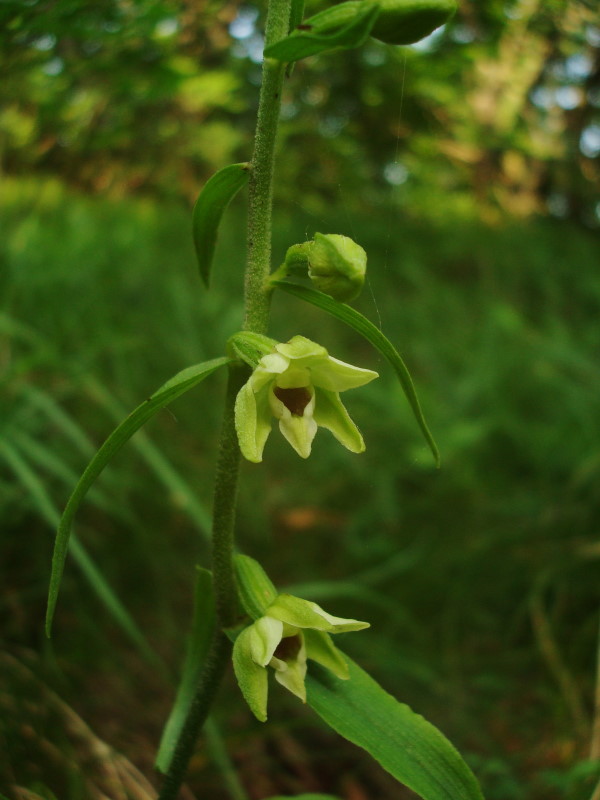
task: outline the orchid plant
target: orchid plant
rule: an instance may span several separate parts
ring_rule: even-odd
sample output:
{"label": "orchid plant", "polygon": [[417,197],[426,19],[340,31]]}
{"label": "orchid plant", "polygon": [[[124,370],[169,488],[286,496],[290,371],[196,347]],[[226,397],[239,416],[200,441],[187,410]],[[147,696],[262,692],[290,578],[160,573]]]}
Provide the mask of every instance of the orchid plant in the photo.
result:
{"label": "orchid plant", "polygon": [[313,602],[279,592],[258,562],[237,552],[234,536],[236,496],[240,457],[260,464],[274,420],[296,454],[308,459],[318,427],[326,428],[352,454],[365,450],[364,439],[339,398],[341,392],[363,386],[378,376],[372,370],[349,364],[330,355],[325,345],[303,337],[301,330],[286,343],[269,337],[269,306],[277,289],[322,309],[359,333],[383,355],[399,379],[416,420],[437,464],[440,456],[424,418],[407,368],[393,344],[366,318],[349,305],[362,289],[368,257],[361,246],[343,235],[315,233],[311,241],[290,245],[283,264],[273,271],[271,263],[272,192],[275,148],[282,85],[291,65],[302,58],[360,46],[371,36],[393,45],[417,41],[445,22],[454,11],[455,0],[348,0],[304,20],[302,0],[268,0],[262,83],[252,161],[225,167],[206,183],[193,210],[193,233],[201,278],[208,287],[219,223],[230,200],[248,183],[248,258],[245,273],[245,316],[241,330],[233,334],[219,357],[179,372],[132,412],[107,439],[83,473],[66,506],[56,538],[48,603],[47,630],[49,636],[65,561],[73,518],[84,496],[110,459],[156,412],[218,370],[229,371],[216,471],[212,529],[212,571],[198,570],[199,625],[210,642],[189,658],[182,681],[191,691],[179,691],[158,751],[157,766],[164,775],[159,800],[176,799],[199,733],[211,709],[220,680],[231,662],[243,697],[258,720],[267,720],[268,671],[272,668],[277,682],[315,710],[333,729],[373,755],[387,771],[426,800],[482,800],[475,778],[457,751],[436,728],[387,693],[332,642],[331,635],[368,628],[367,622],[335,617]]}

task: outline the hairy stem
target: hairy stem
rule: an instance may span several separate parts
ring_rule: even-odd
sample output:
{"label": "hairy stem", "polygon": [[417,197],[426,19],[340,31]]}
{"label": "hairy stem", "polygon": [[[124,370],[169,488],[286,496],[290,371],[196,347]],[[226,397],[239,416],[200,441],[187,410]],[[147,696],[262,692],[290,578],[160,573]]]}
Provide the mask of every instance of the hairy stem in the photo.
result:
{"label": "hairy stem", "polygon": [[[234,366],[230,368],[216,474],[213,513],[213,576],[216,604],[217,623],[210,649],[187,718],[175,747],[174,755],[159,796],[159,800],[176,800],[199,732],[207,717],[221,679],[230,659],[231,644],[222,631],[235,623],[237,607],[233,565],[235,515],[240,454],[235,427],[234,412],[235,398],[246,377],[246,367]],[[245,330],[261,333],[267,333],[270,296],[267,282],[270,270],[272,210],[272,190],[275,146],[285,65],[271,59],[265,59],[260,97],[249,190],[248,235],[248,259],[245,278]],[[291,0],[270,0],[267,18],[265,44],[270,45],[288,34]]]}
{"label": "hairy stem", "polygon": [[[272,212],[272,193],[275,147],[285,69],[285,64],[273,59],[265,59],[264,63],[251,172],[249,182],[248,238],[247,242],[248,256],[245,286],[246,308],[244,329],[266,334],[267,329],[270,299],[270,292],[266,286],[270,271]],[[265,47],[288,35],[290,12],[290,0],[271,0],[267,19]]]}
{"label": "hairy stem", "polygon": [[220,631],[216,629],[197,688],[191,703],[187,718],[178,739],[170,766],[159,795],[159,800],[173,800],[177,797],[186,772],[189,761],[192,755],[198,734],[208,715],[213,700],[230,657],[231,645],[226,636]]}

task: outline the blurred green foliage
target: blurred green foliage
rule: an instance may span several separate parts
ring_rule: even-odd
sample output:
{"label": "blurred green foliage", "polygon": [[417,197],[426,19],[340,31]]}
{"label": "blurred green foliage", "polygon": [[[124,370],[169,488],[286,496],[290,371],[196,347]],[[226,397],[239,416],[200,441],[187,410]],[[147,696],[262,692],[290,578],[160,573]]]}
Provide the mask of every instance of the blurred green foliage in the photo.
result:
{"label": "blurred green foliage", "polygon": [[[440,726],[470,759],[490,800],[588,800],[599,777],[600,733],[592,728],[598,613],[600,425],[600,281],[597,270],[600,34],[592,2],[463,0],[453,22],[418,48],[394,48],[378,44],[297,64],[284,91],[273,264],[281,263],[288,246],[318,232],[351,235],[369,254],[368,286],[357,306],[397,345],[411,370],[444,461],[436,472],[393,375],[360,338],[317,310],[277,294],[271,335],[284,340],[299,332],[324,343],[334,356],[381,372],[381,378],[348,400],[367,443],[366,454],[351,458],[325,433],[316,439],[313,458],[300,463],[277,436],[270,437],[263,467],[244,465],[238,540],[280,583],[344,616],[370,619],[370,632],[343,643],[384,685]],[[204,180],[230,161],[248,160],[256,109],[263,6],[208,0],[106,0],[84,4],[79,0],[8,2],[0,7],[0,141],[1,188],[0,288],[0,555],[4,577],[0,608],[2,644],[36,675],[0,658],[0,792],[19,782],[43,797],[77,800],[93,796],[82,775],[91,756],[79,743],[68,742],[69,714],[45,702],[38,683],[55,687],[97,731],[150,775],[156,744],[173,695],[160,667],[147,665],[74,563],[68,563],[53,645],[41,636],[54,522],[83,466],[117,421],[177,370],[222,354],[224,340],[241,326],[244,199],[235,199],[221,233],[210,294],[202,290],[194,261],[190,209]],[[215,376],[153,420],[104,474],[79,515],[78,533],[90,557],[172,673],[179,669],[192,605],[194,563],[204,563],[223,377]],[[405,797],[367,761],[326,733],[299,707],[278,694],[269,730],[254,728],[231,683],[220,707],[242,781],[262,796],[325,790],[343,796]],[[201,748],[189,779],[208,797],[225,796]],[[26,730],[51,731],[61,760]]]}
{"label": "blurred green foliage", "polygon": [[[431,718],[473,759],[489,798],[587,798],[591,771],[572,771],[588,749],[597,617],[597,522],[599,511],[600,371],[597,364],[600,293],[593,236],[569,224],[507,222],[501,227],[433,218],[363,220],[333,211],[326,219],[301,210],[294,221],[282,216],[276,228],[275,254],[319,228],[351,233],[369,252],[369,287],[359,305],[399,347],[411,368],[445,461],[437,473],[391,370],[352,333],[327,316],[288,297],[276,296],[272,334],[284,340],[297,332],[298,313],[302,315],[302,333],[325,343],[334,355],[379,370],[382,377],[348,401],[368,445],[364,456],[349,458],[330,437],[320,436],[307,463],[291,457],[282,439],[270,437],[264,467],[244,467],[239,528],[240,545],[261,559],[284,587],[329,605],[333,612],[369,618],[374,627],[363,640],[344,643],[392,691]],[[59,510],[91,451],[109,433],[119,412],[131,409],[179,367],[222,354],[221,344],[240,324],[243,255],[236,199],[218,245],[214,287],[206,294],[196,275],[188,209],[141,200],[112,202],[75,195],[56,182],[7,182],[2,211],[9,234],[2,239],[2,443],[9,444],[36,475],[50,504]],[[176,671],[191,610],[194,562],[205,558],[202,530],[210,499],[222,380],[217,376],[149,423],[147,436],[162,460],[158,465],[136,440],[105,473],[80,515],[79,534],[96,563],[156,648]],[[41,633],[52,534],[31,484],[3,457],[0,476],[5,578],[2,625],[7,644],[37,648]],[[78,667],[68,682],[74,696],[100,679],[114,681],[113,692],[125,692],[150,740],[156,741],[169,696],[165,688],[149,703],[145,689],[109,676],[137,658],[106,613],[98,620],[99,603],[70,563],[58,612],[55,647]],[[272,713],[276,724],[289,726],[299,712],[279,697]],[[228,746],[245,748],[256,733],[246,718]],[[113,731],[97,704],[83,701],[83,715]],[[361,762],[355,774],[369,786],[371,768]],[[299,716],[296,735],[313,722]],[[344,792],[336,781],[321,788]],[[240,713],[234,696],[225,706]]]}
{"label": "blurred green foliage", "polygon": [[[455,204],[493,220],[501,210],[520,217],[547,211],[597,227],[597,156],[600,152],[600,33],[593,3],[532,0],[463,0],[453,21],[420,45],[399,48],[372,41],[362,49],[297,63],[283,97],[279,199],[292,207],[298,197],[318,208],[336,200],[337,185],[343,182],[354,208],[380,202],[394,184],[405,203],[429,206],[428,188],[432,183],[451,194]],[[194,200],[203,181],[228,162],[248,161],[257,104],[263,5],[236,1],[104,0],[91,4],[75,0],[9,0],[0,6],[0,69],[11,78],[0,86],[0,157],[7,173],[22,174],[34,170],[58,175],[77,186],[104,192],[148,191]],[[307,4],[307,16],[325,6],[313,0]]]}

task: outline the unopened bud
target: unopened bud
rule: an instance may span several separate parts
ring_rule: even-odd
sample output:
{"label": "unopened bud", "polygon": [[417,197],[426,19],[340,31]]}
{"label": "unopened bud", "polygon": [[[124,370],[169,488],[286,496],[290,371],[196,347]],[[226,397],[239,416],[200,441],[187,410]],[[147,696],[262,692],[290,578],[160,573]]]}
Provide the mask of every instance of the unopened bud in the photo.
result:
{"label": "unopened bud", "polygon": [[[444,23],[455,13],[457,6],[456,0],[376,0],[376,5],[381,8],[369,35],[388,44],[407,45],[423,39]],[[370,0],[348,0],[330,7],[308,19],[303,23],[315,33],[326,33],[350,24]]]}
{"label": "unopened bud", "polygon": [[348,237],[337,234],[324,234],[316,233],[313,241],[307,250],[309,263],[309,276],[315,287],[321,291],[342,302],[347,302],[356,298],[362,289],[365,277],[367,256],[363,248]]}
{"label": "unopened bud", "polygon": [[455,12],[457,7],[456,0],[377,0],[381,10],[371,31],[371,36],[384,42],[391,44],[404,45],[416,42],[431,34],[434,30],[445,23]]}

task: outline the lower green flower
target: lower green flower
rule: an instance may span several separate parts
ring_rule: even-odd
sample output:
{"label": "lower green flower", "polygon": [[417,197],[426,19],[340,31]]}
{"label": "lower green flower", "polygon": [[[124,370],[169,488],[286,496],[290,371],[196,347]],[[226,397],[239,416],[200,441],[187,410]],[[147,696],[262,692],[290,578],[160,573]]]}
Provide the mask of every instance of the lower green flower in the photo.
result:
{"label": "lower green flower", "polygon": [[264,615],[242,631],[235,642],[233,652],[234,671],[243,695],[255,716],[261,721],[267,720],[268,679],[267,667],[274,668],[276,680],[300,699],[306,703],[305,677],[307,670],[307,659],[312,659],[331,671],[340,679],[349,679],[347,664],[341,652],[335,647],[329,635],[348,631],[356,631],[369,627],[369,623],[335,617],[326,612],[316,604],[290,595],[280,594],[265,610]]}

